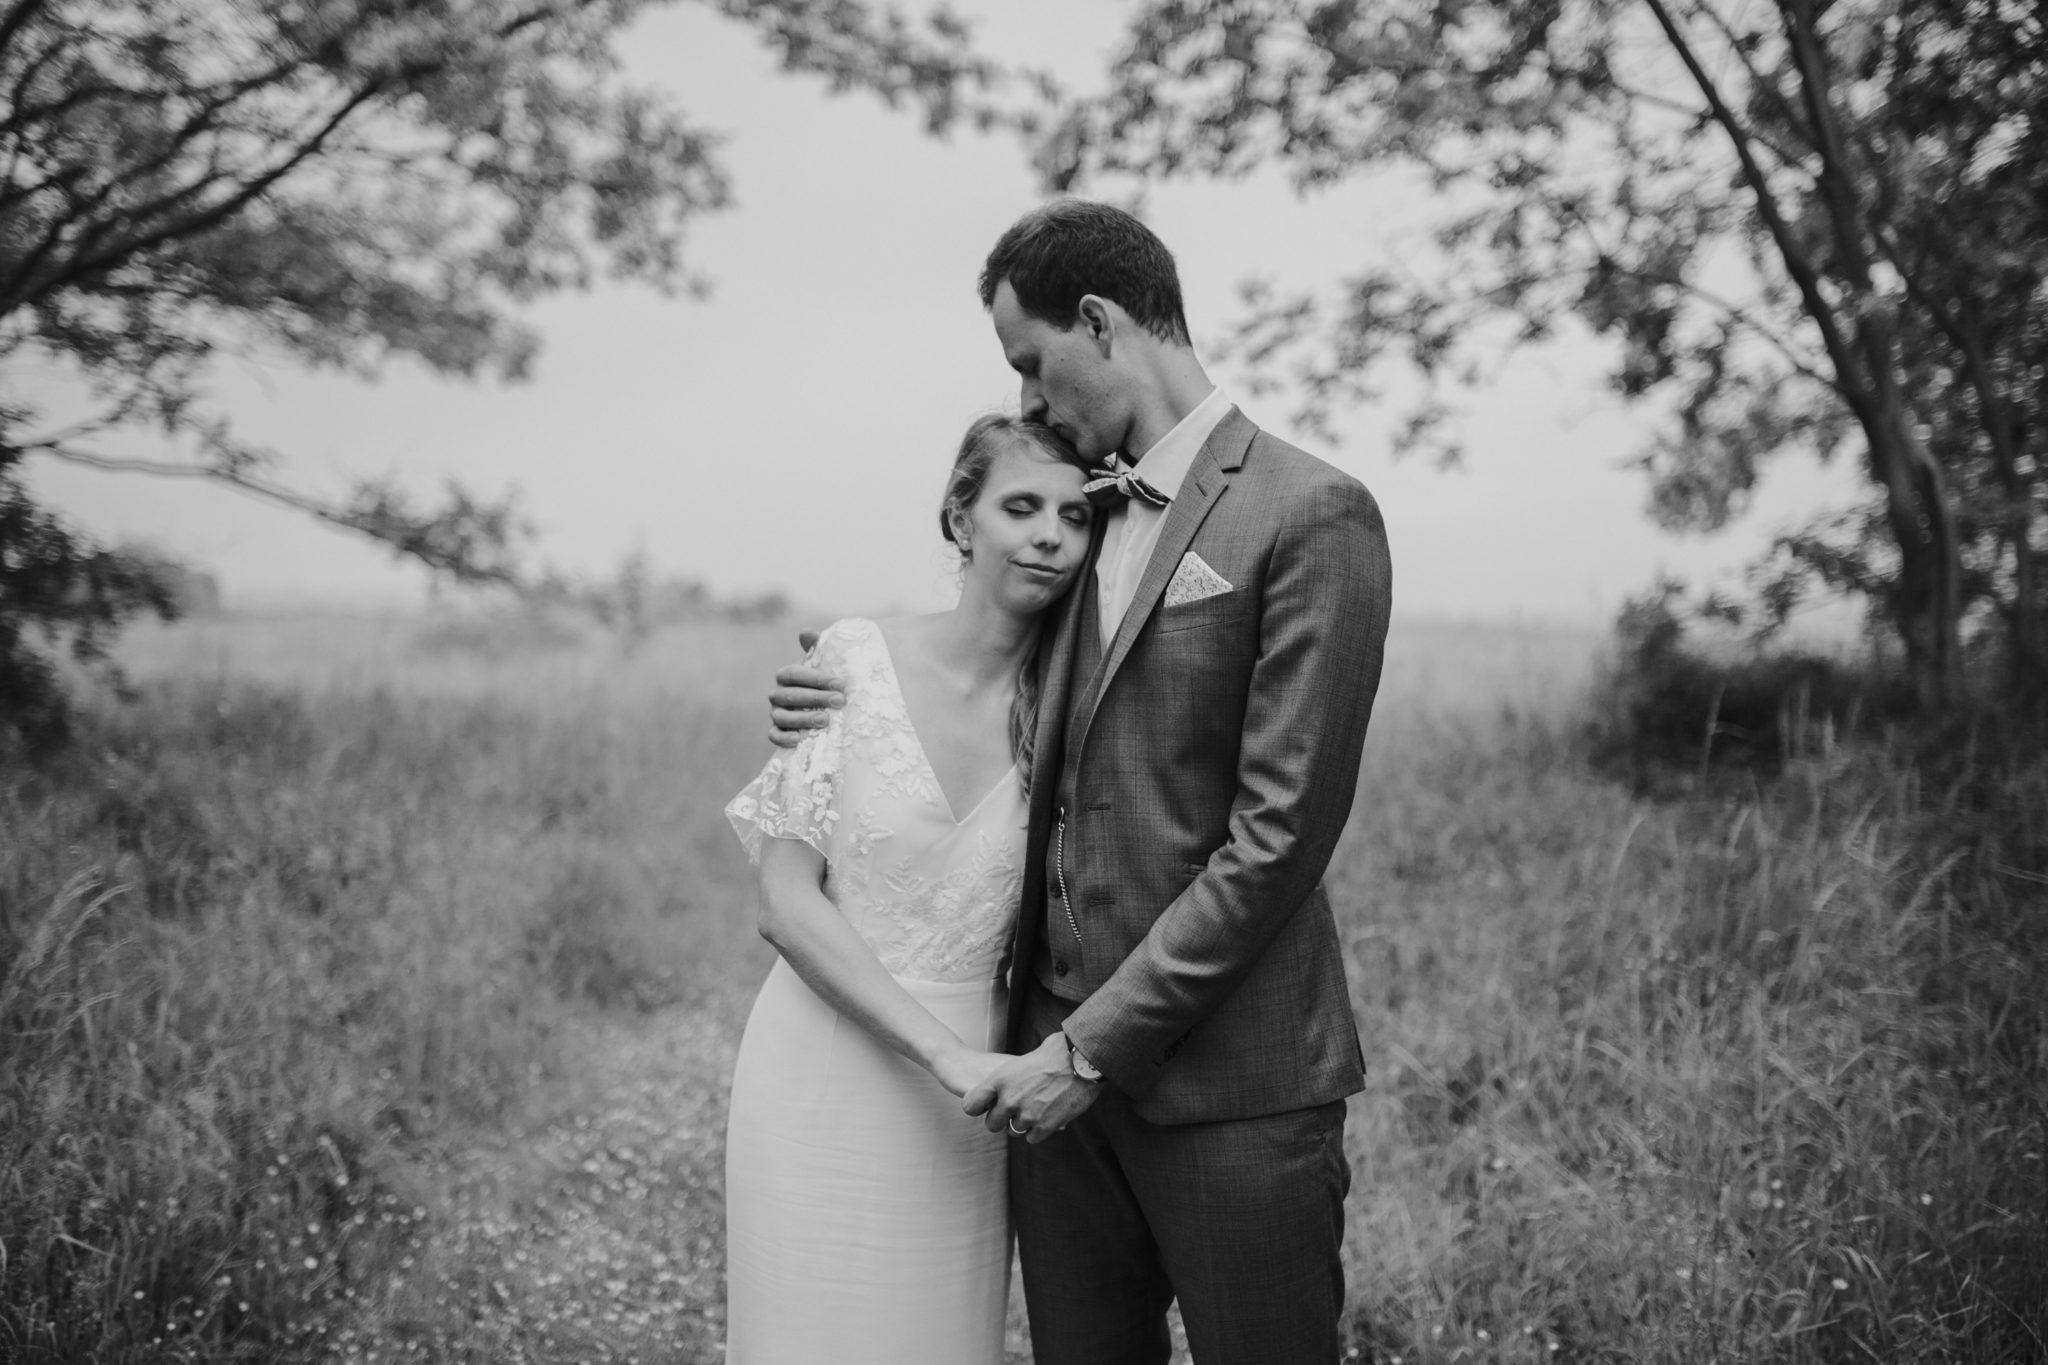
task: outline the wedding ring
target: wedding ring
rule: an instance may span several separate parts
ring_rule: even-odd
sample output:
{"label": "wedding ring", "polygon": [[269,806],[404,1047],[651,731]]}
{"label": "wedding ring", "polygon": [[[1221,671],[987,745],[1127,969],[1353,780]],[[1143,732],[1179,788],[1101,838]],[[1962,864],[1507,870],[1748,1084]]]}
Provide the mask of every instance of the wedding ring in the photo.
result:
{"label": "wedding ring", "polygon": [[1011,1134],[1020,1137],[1028,1136],[1030,1130],[1027,1128],[1022,1128],[1017,1125],[1016,1120],[1013,1118],[1008,1121],[1008,1127]]}

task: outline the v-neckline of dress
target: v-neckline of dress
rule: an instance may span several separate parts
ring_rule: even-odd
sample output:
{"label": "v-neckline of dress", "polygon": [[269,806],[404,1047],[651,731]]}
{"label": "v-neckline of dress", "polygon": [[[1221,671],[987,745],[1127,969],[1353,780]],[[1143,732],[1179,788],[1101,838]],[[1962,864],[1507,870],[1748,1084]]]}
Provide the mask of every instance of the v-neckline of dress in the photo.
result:
{"label": "v-neckline of dress", "polygon": [[885,663],[899,712],[937,797],[938,804],[955,828],[963,827],[986,806],[1006,784],[1015,781],[1018,766],[1014,761],[980,799],[964,815],[956,816],[953,803],[945,790],[920,734],[903,689],[901,674],[885,632],[879,622],[869,621]]}

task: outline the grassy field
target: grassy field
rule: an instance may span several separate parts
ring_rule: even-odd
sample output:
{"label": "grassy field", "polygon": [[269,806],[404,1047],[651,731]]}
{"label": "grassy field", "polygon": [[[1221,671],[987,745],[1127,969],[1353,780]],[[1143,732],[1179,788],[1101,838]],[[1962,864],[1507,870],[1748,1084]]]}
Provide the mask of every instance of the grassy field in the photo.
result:
{"label": "grassy field", "polygon": [[[752,931],[750,877],[719,810],[764,758],[762,680],[790,650],[785,631],[708,625],[664,631],[634,653],[559,623],[241,616],[135,633],[123,647],[134,695],[96,701],[77,749],[46,769],[0,769],[0,1360],[718,1360],[721,1088],[745,1005],[770,959]],[[1772,780],[1710,773],[1644,797],[1587,761],[1594,637],[1562,629],[1397,622],[1354,819],[1331,873],[1373,1078],[1351,1114],[1350,1330],[1358,1358],[1382,1361],[2040,1361],[2048,1322],[2047,1003],[2048,785],[2040,758],[1965,731],[1909,763],[1902,740],[1837,742],[1817,729]]]}

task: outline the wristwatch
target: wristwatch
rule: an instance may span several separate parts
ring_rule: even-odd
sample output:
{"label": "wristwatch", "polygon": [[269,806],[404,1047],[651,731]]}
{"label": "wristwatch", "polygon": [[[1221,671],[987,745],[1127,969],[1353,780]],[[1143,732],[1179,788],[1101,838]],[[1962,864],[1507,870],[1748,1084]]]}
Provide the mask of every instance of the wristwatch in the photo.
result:
{"label": "wristwatch", "polygon": [[1071,1037],[1066,1037],[1070,1063],[1073,1073],[1081,1080],[1092,1083],[1099,1083],[1104,1079],[1103,1074],[1075,1045]]}

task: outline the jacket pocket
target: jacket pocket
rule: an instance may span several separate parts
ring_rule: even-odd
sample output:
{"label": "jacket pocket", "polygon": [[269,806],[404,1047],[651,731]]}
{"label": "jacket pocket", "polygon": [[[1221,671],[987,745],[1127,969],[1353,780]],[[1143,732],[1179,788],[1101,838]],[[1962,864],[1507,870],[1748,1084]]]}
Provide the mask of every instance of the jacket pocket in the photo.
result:
{"label": "jacket pocket", "polygon": [[1240,588],[1192,602],[1162,608],[1156,620],[1156,634],[1175,633],[1218,625],[1243,618],[1249,610],[1248,592]]}

